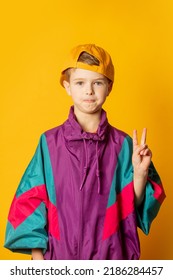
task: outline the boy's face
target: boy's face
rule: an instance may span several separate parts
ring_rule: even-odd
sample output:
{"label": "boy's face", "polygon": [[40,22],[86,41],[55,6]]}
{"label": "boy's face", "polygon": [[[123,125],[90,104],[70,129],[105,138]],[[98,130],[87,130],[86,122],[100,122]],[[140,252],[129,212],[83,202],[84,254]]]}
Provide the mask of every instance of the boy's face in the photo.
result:
{"label": "boy's face", "polygon": [[71,68],[69,81],[64,81],[64,86],[68,94],[71,95],[72,99],[73,99],[75,112],[79,111],[85,113],[94,113],[100,111],[105,101],[111,90],[112,86],[113,85],[109,83],[107,78],[101,74],[91,71],[78,68],[76,69],[72,69]]}

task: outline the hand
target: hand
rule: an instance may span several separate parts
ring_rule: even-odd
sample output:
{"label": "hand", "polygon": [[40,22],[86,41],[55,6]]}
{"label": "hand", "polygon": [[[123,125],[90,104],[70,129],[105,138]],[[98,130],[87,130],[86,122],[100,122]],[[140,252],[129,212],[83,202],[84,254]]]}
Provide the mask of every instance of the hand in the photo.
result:
{"label": "hand", "polygon": [[44,257],[41,249],[32,249],[32,260],[44,260]]}
{"label": "hand", "polygon": [[142,134],[140,144],[138,144],[137,130],[134,130],[133,133],[133,149],[132,162],[134,169],[135,176],[139,177],[137,178],[142,178],[147,176],[148,174],[148,169],[151,162],[152,154],[151,150],[150,150],[146,144],[146,140],[147,130],[148,129],[144,128]]}

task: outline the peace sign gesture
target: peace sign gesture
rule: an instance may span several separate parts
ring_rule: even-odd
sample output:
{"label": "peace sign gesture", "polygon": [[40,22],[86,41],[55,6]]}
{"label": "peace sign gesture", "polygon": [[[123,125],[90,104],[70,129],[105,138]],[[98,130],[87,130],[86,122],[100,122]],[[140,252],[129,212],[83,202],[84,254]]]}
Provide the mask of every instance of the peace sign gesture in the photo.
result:
{"label": "peace sign gesture", "polygon": [[148,173],[148,169],[151,162],[152,153],[151,151],[146,144],[147,129],[145,128],[144,127],[142,134],[140,144],[138,144],[137,130],[134,130],[133,133],[133,148],[132,163],[134,168],[135,174],[139,177],[143,178]]}

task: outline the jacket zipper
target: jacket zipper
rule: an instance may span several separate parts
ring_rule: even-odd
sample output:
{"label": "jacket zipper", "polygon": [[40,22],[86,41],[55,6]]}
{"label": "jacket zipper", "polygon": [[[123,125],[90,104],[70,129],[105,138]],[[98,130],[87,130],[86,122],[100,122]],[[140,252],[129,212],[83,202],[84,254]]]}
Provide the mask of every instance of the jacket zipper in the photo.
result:
{"label": "jacket zipper", "polygon": [[78,247],[78,258],[80,261],[81,257],[81,250],[82,246],[83,232],[83,190],[80,190],[80,194],[79,197],[80,195],[79,210],[79,232]]}

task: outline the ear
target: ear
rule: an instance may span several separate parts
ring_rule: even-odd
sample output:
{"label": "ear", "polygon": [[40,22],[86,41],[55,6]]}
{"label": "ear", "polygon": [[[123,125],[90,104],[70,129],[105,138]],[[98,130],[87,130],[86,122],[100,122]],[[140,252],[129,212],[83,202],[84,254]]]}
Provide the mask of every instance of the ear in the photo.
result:
{"label": "ear", "polygon": [[70,85],[68,81],[64,80],[63,83],[63,85],[68,95],[71,95],[70,89]]}
{"label": "ear", "polygon": [[111,81],[108,85],[108,91],[107,96],[109,96],[110,92],[111,92],[113,84]]}

